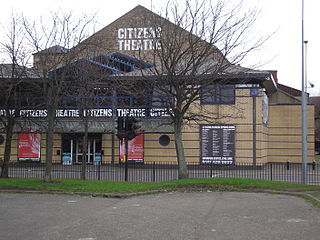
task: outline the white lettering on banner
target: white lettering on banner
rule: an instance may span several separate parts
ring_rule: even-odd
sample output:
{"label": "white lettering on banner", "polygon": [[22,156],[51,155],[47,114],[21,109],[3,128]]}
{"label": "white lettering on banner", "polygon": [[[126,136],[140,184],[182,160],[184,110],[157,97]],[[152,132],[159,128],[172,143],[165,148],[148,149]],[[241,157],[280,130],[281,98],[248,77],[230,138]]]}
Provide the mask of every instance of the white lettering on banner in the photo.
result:
{"label": "white lettering on banner", "polygon": [[119,28],[118,31],[118,38],[119,50],[122,51],[127,51],[150,50],[154,50],[161,49],[161,41],[160,43],[161,31],[162,31],[161,27],[157,27],[155,28],[151,27],[148,27],[144,28]]}
{"label": "white lettering on banner", "polygon": [[[81,111],[77,109],[60,109],[56,110],[56,118],[81,118],[81,116],[93,118],[110,118],[114,116],[119,117],[124,117],[129,116],[127,117],[149,118],[147,117],[156,118],[165,118],[170,117],[170,115],[167,110],[168,109],[162,108],[154,108],[150,109],[142,108],[130,108],[116,109],[115,112],[111,108],[89,109],[83,111],[83,114],[81,114]],[[20,117],[27,118],[46,118],[48,115],[48,111],[45,109],[25,109],[18,111]],[[0,109],[0,116],[6,116],[6,109]],[[15,109],[10,109],[9,111],[12,116],[15,113]]]}
{"label": "white lettering on banner", "polygon": [[6,110],[2,109],[0,111],[0,116],[6,116],[7,114],[6,115]]}
{"label": "white lettering on banner", "polygon": [[85,116],[94,117],[112,117],[113,113],[112,115],[112,109],[90,109],[85,112],[84,113]]}
{"label": "white lettering on banner", "polygon": [[221,125],[222,126],[216,125],[218,126],[214,125],[210,125],[212,126],[203,126],[202,128],[204,132],[204,129],[235,129],[235,126],[234,126],[228,125],[230,126],[226,125],[227,126]]}
{"label": "white lettering on banner", "polygon": [[[1,109],[0,112],[0,116],[7,116],[7,113],[5,109]],[[9,115],[14,115],[15,113],[15,109],[10,109],[9,111]]]}
{"label": "white lettering on banner", "polygon": [[81,116],[79,114],[79,110],[75,110],[69,109],[67,110],[56,110],[56,117],[62,117],[60,118],[69,117],[77,117]]}
{"label": "white lettering on banner", "polygon": [[120,117],[127,117],[125,116],[132,117],[144,117],[146,116],[145,109],[117,109],[117,116]]}
{"label": "white lettering on banner", "polygon": [[167,111],[167,109],[161,108],[153,108],[155,109],[150,109],[150,117],[169,117],[170,115]]}
{"label": "white lettering on banner", "polygon": [[23,117],[47,117],[47,110],[20,110],[20,116]]}
{"label": "white lettering on banner", "polygon": [[[83,116],[88,117],[112,117],[112,109],[90,109],[83,111]],[[62,118],[69,117],[73,118],[77,118],[81,117],[80,115],[80,111],[78,110],[69,109],[67,110],[62,110],[60,109],[56,111],[56,117]]]}

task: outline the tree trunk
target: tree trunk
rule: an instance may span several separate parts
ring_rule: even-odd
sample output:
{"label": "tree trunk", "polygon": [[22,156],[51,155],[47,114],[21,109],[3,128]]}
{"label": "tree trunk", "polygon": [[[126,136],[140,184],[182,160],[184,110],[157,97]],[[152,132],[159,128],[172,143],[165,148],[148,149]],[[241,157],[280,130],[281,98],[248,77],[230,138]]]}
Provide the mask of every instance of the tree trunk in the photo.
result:
{"label": "tree trunk", "polygon": [[43,181],[46,183],[48,183],[52,182],[52,178],[51,174],[52,170],[52,160],[53,154],[54,136],[54,132],[55,112],[55,108],[51,108],[49,109],[48,110],[48,122],[46,140],[46,165],[44,177]]}
{"label": "tree trunk", "polygon": [[1,173],[0,177],[3,178],[7,178],[9,177],[8,173],[9,169],[9,165],[11,154],[11,148],[13,132],[14,123],[14,119],[13,119],[10,117],[9,116],[8,121],[6,127],[6,135],[5,144],[4,159],[1,168]]}
{"label": "tree trunk", "polygon": [[185,157],[183,144],[182,139],[182,121],[176,121],[178,122],[174,123],[175,135],[175,145],[178,163],[178,168],[179,166],[178,173],[178,178],[181,179],[188,178],[188,171],[186,162]]}
{"label": "tree trunk", "polygon": [[88,140],[88,121],[85,117],[84,123],[85,127],[83,139],[83,148],[82,152],[83,154],[82,159],[81,176],[81,180],[86,180],[86,168],[87,158]]}

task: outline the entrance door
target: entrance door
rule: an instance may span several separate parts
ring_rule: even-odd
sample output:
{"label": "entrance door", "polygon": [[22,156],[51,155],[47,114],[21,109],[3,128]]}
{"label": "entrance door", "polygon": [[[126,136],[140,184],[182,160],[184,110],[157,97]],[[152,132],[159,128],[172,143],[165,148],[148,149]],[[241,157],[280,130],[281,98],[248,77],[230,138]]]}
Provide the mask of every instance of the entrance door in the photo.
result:
{"label": "entrance door", "polygon": [[[83,153],[83,140],[81,139],[77,139],[73,142],[75,142],[75,163],[81,163],[84,158]],[[93,160],[96,153],[96,139],[88,139],[87,152],[87,163],[93,163]]]}
{"label": "entrance door", "polygon": [[[68,159],[68,164],[77,163],[82,163],[83,158],[84,160],[83,153],[83,135],[81,134],[64,134],[62,138],[62,150],[63,152],[62,161],[65,165]],[[101,161],[102,145],[102,135],[100,134],[89,134],[88,138],[87,155],[87,163],[94,163],[98,160]]]}

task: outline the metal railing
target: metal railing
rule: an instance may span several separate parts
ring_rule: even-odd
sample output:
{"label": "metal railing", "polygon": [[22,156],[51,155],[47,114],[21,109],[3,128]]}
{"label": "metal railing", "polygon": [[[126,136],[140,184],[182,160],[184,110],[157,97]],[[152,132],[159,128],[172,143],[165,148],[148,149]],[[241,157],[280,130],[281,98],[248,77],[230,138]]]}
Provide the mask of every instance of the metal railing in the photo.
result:
{"label": "metal railing", "polygon": [[[221,177],[234,178],[265,179],[264,180],[280,181],[294,183],[302,183],[302,173],[301,164],[288,163],[276,163],[258,164],[254,166],[249,164],[224,165],[188,163],[188,172],[190,178],[217,178]],[[128,181],[141,182],[157,182],[178,179],[178,167],[176,163],[168,162],[155,162],[151,163],[132,163],[128,164],[128,168],[127,177]],[[98,180],[121,181],[125,180],[125,164],[103,164],[101,165],[86,165],[86,179],[91,180]],[[9,177],[32,178],[43,178],[46,164],[41,163],[33,163],[15,162],[9,164]],[[52,169],[52,179],[59,179],[68,178],[73,179],[80,179],[81,173],[81,165],[71,165],[53,164]],[[320,168],[318,163],[307,164],[307,176],[308,184],[315,185],[320,185]]]}

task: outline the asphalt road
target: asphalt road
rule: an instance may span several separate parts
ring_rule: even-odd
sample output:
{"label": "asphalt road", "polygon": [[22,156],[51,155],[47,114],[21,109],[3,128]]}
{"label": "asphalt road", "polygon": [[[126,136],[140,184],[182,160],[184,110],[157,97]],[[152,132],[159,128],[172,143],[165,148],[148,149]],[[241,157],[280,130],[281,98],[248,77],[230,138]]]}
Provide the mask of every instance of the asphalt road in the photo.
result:
{"label": "asphalt road", "polygon": [[260,193],[216,192],[204,192],[200,193],[167,193],[134,197],[125,199],[41,194],[22,194],[0,193],[0,240],[29,240],[42,239],[51,240],[56,239],[89,240],[108,239],[112,240],[125,239],[143,240],[158,239],[170,240],[175,239],[187,240],[192,239],[201,240],[205,239],[230,240],[237,239],[242,240],[262,240],[267,239],[278,240],[302,240],[306,239],[311,240],[319,239],[320,231],[320,209],[314,207],[304,200],[299,198],[283,195],[276,195]]}

